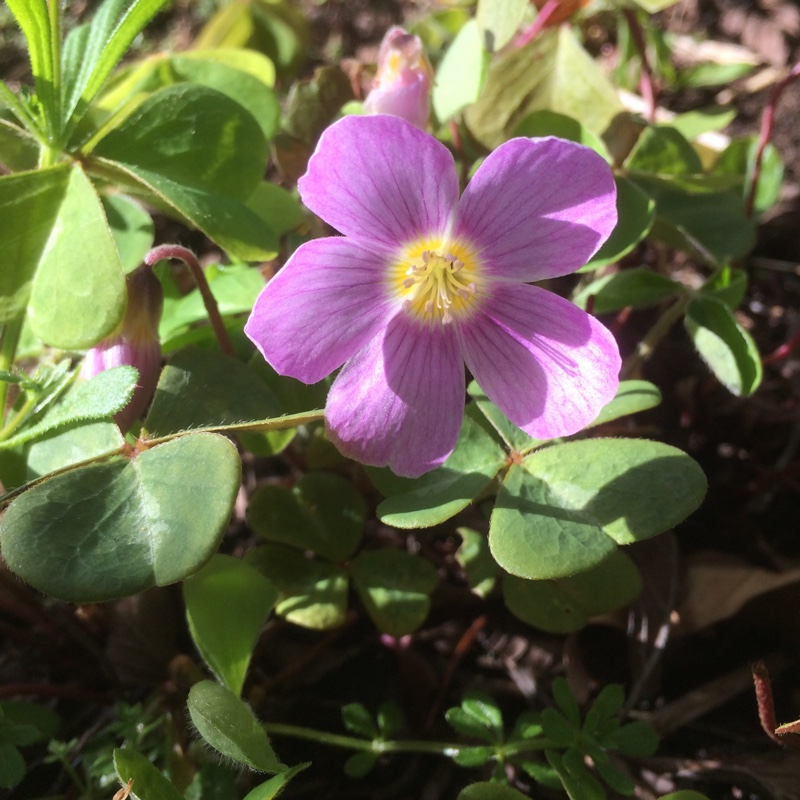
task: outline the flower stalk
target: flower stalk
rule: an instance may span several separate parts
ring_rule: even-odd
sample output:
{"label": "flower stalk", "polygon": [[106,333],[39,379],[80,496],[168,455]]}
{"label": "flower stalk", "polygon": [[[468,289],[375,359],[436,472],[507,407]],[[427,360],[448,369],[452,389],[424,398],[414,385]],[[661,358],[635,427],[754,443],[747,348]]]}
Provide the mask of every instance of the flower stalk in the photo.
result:
{"label": "flower stalk", "polygon": [[144,263],[151,266],[161,260],[169,260],[173,259],[183,261],[189,269],[203,301],[213,331],[221,351],[226,355],[233,358],[237,357],[234,348],[224,324],[216,299],[211,291],[202,268],[195,254],[187,248],[177,245],[170,244],[156,247],[149,251],[145,257]]}

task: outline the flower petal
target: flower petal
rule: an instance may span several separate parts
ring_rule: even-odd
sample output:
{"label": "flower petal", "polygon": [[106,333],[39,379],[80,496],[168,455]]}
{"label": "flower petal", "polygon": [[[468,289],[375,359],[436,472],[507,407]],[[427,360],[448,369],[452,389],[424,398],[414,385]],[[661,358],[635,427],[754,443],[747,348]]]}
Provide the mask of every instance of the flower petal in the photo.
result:
{"label": "flower petal", "polygon": [[466,363],[476,380],[489,397],[513,423],[535,438],[552,438],[576,433],[592,421],[616,393],[621,362],[617,345],[612,335],[602,324],[567,300],[537,287],[497,285],[481,307],[482,315],[461,326],[460,335]]}
{"label": "flower petal", "polygon": [[466,239],[476,247],[490,274],[526,282],[567,274],[583,266],[611,233],[617,221],[615,185],[610,167],[597,153],[585,146],[552,137],[537,139],[515,138],[503,144],[487,157],[467,186],[458,209],[455,237]]}
{"label": "flower petal", "polygon": [[443,234],[449,231],[458,195],[458,182],[452,155],[440,142],[398,116],[347,116],[325,130],[309,163],[308,170],[298,183],[301,197],[306,206],[341,233],[364,241],[379,243],[390,253],[412,240]]}
{"label": "flower petal", "polygon": [[346,364],[331,388],[326,407],[326,418],[330,438],[344,454],[363,463],[379,466],[388,466],[398,475],[415,477],[440,465],[455,448],[462,420],[465,385],[463,362],[453,327],[420,326],[399,313],[390,323],[384,335],[379,335]]}
{"label": "flower petal", "polygon": [[339,367],[386,325],[397,302],[387,289],[385,265],[381,256],[372,253],[350,240],[338,236],[314,240],[302,245],[262,291],[245,326],[245,332],[277,372],[313,384]]}

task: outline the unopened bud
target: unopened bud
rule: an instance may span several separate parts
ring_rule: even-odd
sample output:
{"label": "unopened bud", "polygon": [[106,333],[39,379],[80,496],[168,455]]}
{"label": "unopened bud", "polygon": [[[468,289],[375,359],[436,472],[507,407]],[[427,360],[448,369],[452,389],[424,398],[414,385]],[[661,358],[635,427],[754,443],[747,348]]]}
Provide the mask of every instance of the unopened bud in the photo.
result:
{"label": "unopened bud", "polygon": [[407,33],[403,28],[393,27],[385,35],[380,46],[377,71],[372,88],[364,102],[364,111],[368,114],[388,114],[404,118],[421,129],[425,129],[429,117],[432,68],[423,49],[422,42],[418,36]]}
{"label": "unopened bud", "polygon": [[126,432],[145,409],[154,394],[161,368],[161,349],[158,331],[163,305],[163,291],[160,282],[149,267],[142,267],[128,274],[126,281],[128,299],[124,319],[116,331],[87,352],[80,373],[80,378],[89,379],[106,370],[117,366],[128,365],[135,367],[139,374],[139,381],[130,402],[114,418],[122,431]]}

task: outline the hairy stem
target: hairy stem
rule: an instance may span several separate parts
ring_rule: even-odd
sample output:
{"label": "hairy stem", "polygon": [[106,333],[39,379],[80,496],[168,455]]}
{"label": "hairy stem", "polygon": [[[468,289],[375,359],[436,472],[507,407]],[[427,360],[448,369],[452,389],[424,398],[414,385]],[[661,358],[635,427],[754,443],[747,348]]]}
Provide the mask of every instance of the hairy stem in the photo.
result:
{"label": "hairy stem", "polygon": [[800,74],[800,61],[791,70],[788,75],[776,84],[769,101],[763,111],[759,136],[753,169],[745,203],[745,212],[748,217],[753,215],[756,195],[763,161],[764,152],[771,138],[774,125],[777,104],[783,92]]}
{"label": "hairy stem", "polygon": [[649,62],[644,34],[638,18],[636,8],[623,8],[623,13],[628,24],[634,44],[639,54],[641,68],[640,89],[646,104],[645,117],[650,124],[655,123],[656,111],[656,89],[652,69]]}
{"label": "hairy stem", "polygon": [[219,310],[216,300],[213,295],[197,258],[191,250],[178,245],[161,245],[148,252],[143,262],[150,267],[160,260],[176,259],[184,262],[190,270],[200,293],[213,331],[222,352],[235,359],[236,354]]}
{"label": "hairy stem", "polygon": [[[281,735],[313,741],[331,746],[378,754],[408,752],[434,754],[452,758],[470,747],[463,744],[420,740],[401,740],[393,741],[371,740],[326,732],[294,725],[278,723],[262,723],[265,730],[272,735]],[[496,746],[497,755],[508,756],[525,752],[541,750],[555,746],[553,742],[543,739],[531,739]]]}

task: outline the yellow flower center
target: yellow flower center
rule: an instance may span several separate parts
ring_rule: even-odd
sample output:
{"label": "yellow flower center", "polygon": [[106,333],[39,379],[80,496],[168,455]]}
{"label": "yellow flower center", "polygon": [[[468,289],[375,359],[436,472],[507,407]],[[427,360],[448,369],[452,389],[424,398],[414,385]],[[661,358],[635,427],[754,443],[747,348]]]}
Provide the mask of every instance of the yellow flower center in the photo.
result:
{"label": "yellow flower center", "polygon": [[409,248],[397,262],[393,271],[398,291],[404,301],[403,306],[406,311],[423,321],[430,322],[438,320],[445,324],[451,322],[454,317],[467,315],[474,310],[480,282],[480,266],[471,250],[460,244],[444,245],[440,242],[421,242]]}

